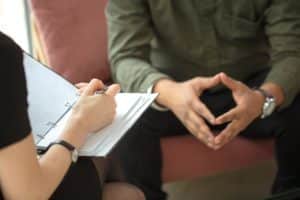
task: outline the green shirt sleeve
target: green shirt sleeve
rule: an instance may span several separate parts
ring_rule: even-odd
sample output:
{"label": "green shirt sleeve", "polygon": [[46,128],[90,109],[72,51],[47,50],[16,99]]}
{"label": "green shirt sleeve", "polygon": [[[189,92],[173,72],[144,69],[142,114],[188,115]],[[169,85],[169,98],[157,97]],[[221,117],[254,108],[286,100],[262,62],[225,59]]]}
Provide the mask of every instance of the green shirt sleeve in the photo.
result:
{"label": "green shirt sleeve", "polygon": [[277,84],[282,87],[285,95],[285,99],[284,103],[281,108],[284,108],[291,104],[295,97],[300,91],[300,25],[300,0],[273,0],[270,7],[266,10],[266,24],[265,29],[268,36],[271,48],[271,64],[272,68],[266,79],[266,82],[272,82]]}
{"label": "green shirt sleeve", "polygon": [[120,83],[123,91],[130,92],[144,92],[159,79],[167,77],[167,75],[160,72],[150,64],[150,59],[151,41],[154,37],[148,5],[146,0],[109,0],[106,12],[108,27],[108,33],[109,37],[108,41],[109,51],[109,58],[111,67],[112,77],[114,81]]}

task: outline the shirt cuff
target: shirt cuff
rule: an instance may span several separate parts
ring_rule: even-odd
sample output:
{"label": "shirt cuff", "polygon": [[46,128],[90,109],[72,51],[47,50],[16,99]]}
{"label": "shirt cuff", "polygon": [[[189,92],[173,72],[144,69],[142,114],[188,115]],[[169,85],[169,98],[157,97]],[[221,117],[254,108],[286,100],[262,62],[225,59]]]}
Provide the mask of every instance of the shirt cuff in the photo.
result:
{"label": "shirt cuff", "polygon": [[[167,108],[162,106],[158,104],[154,101],[153,102],[151,105],[152,108],[158,111],[165,112],[170,110],[168,109]],[[148,95],[149,94],[153,93],[153,86],[155,85],[151,85],[147,90]]]}
{"label": "shirt cuff", "polygon": [[300,76],[300,71],[298,67],[300,60],[299,58],[289,58],[281,61],[281,62],[276,63],[275,62],[273,67],[267,77],[265,81],[266,82],[272,82],[278,85],[283,89],[285,98],[284,103],[279,107],[279,111],[287,107],[291,104],[298,93],[300,89],[300,82],[298,77]]}

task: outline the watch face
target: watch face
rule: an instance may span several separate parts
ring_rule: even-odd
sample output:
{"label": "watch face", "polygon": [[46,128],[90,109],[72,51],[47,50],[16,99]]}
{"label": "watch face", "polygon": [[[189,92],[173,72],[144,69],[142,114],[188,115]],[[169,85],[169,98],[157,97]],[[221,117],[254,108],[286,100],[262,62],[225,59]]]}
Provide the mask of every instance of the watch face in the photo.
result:
{"label": "watch face", "polygon": [[276,107],[276,103],[274,98],[266,98],[266,100],[264,104],[263,111],[263,118],[268,116],[271,115],[274,111]]}
{"label": "watch face", "polygon": [[78,158],[78,152],[75,148],[72,152],[72,162],[75,163],[77,162]]}

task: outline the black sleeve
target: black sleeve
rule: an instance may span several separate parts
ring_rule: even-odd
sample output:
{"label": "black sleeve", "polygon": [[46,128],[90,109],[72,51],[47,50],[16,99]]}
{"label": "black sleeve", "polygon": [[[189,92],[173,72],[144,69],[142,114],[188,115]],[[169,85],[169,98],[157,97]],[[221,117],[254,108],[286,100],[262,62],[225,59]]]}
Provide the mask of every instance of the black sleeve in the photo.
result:
{"label": "black sleeve", "polygon": [[25,77],[23,65],[23,53],[20,47],[16,45],[14,41],[0,32],[0,83],[1,91],[0,104],[1,108],[0,117],[0,149],[14,143],[19,141],[27,136],[31,131],[29,120],[27,112],[27,94]]}
{"label": "black sleeve", "polygon": [[[23,65],[23,52],[12,40],[0,32],[0,84],[1,90],[0,105],[1,109],[0,116],[0,149],[21,140],[30,134],[31,129],[27,112],[27,94],[25,77]],[[69,170],[64,179],[50,199],[101,199],[101,186],[96,169],[91,159],[80,158],[77,164],[72,166]],[[0,200],[4,198],[3,197],[0,189]]]}

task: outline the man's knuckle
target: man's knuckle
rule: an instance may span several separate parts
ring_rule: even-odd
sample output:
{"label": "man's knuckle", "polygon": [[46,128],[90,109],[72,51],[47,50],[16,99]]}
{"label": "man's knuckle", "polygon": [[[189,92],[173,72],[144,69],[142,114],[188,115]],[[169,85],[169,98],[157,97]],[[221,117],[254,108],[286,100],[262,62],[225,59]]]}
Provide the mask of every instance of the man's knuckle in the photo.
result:
{"label": "man's knuckle", "polygon": [[193,106],[194,102],[193,103],[193,99],[190,98],[186,100],[186,105],[189,107]]}
{"label": "man's knuckle", "polygon": [[234,128],[231,128],[230,133],[229,135],[234,134],[237,132],[237,128],[236,127],[232,127]]}
{"label": "man's knuckle", "polygon": [[242,82],[238,80],[237,83],[239,87],[243,87],[243,83]]}
{"label": "man's knuckle", "polygon": [[189,117],[189,112],[183,112],[182,116],[184,121],[188,121]]}
{"label": "man's knuckle", "polygon": [[196,100],[191,100],[190,103],[192,107],[198,110],[199,110],[199,107]]}
{"label": "man's knuckle", "polygon": [[201,126],[200,130],[202,134],[203,133],[204,135],[204,133],[208,133],[209,129],[205,126]]}
{"label": "man's knuckle", "polygon": [[202,126],[201,125],[199,122],[196,122],[194,123],[195,127],[196,130],[200,130]]}
{"label": "man's knuckle", "polygon": [[238,113],[240,114],[244,114],[249,112],[249,108],[247,104],[242,104],[239,106]]}
{"label": "man's knuckle", "polygon": [[197,134],[197,138],[199,138],[202,142],[206,143],[206,141],[205,137],[202,132],[198,132]]}
{"label": "man's knuckle", "polygon": [[198,76],[194,78],[196,79],[195,80],[197,83],[202,82],[202,78]]}
{"label": "man's knuckle", "polygon": [[227,116],[225,116],[221,118],[221,121],[225,122],[223,121],[228,121],[229,119],[229,117]]}

